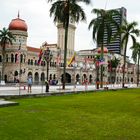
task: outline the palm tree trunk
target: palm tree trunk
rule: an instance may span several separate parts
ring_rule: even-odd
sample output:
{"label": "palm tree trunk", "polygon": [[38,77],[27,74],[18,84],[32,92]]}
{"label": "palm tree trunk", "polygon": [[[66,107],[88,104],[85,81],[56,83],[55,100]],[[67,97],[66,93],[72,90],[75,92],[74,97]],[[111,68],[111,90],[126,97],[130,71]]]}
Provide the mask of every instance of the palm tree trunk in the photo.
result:
{"label": "palm tree trunk", "polygon": [[67,22],[65,26],[65,40],[64,53],[64,63],[63,76],[63,85],[62,89],[65,89],[66,77],[66,69],[67,55],[67,48],[68,34],[69,20],[69,14],[67,15],[68,17],[67,18]]}
{"label": "palm tree trunk", "polygon": [[126,87],[125,86],[125,71],[126,59],[126,53],[127,47],[128,37],[125,44],[124,56],[124,60],[123,69],[123,75],[122,88]]}
{"label": "palm tree trunk", "polygon": [[[102,42],[101,51],[101,60],[105,59],[104,58],[104,24],[102,28],[103,30]],[[103,88],[103,65],[101,65],[101,77],[100,81],[101,83],[100,87]],[[103,23],[105,22],[104,20]]]}
{"label": "palm tree trunk", "polygon": [[4,45],[2,47],[2,77],[1,81],[4,81],[4,74],[5,64],[4,66],[5,62],[5,42]]}
{"label": "palm tree trunk", "polygon": [[140,55],[138,55],[138,64],[137,77],[137,88],[139,84],[139,65]]}
{"label": "palm tree trunk", "polygon": [[96,88],[99,89],[99,66],[96,65],[96,72],[97,76],[96,77]]}
{"label": "palm tree trunk", "polygon": [[[100,84],[101,82],[100,87],[103,88],[103,65],[101,65],[101,75]],[[104,54],[103,50],[104,52],[103,48],[103,44],[102,42],[101,51],[101,60],[105,59],[104,58],[104,55],[103,52]]]}

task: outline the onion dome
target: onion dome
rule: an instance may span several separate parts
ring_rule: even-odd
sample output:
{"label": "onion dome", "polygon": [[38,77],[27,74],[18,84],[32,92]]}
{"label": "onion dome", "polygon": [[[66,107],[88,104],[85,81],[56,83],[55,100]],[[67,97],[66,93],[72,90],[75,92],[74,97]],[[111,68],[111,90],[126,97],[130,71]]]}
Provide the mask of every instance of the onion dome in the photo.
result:
{"label": "onion dome", "polygon": [[18,12],[18,16],[15,20],[14,18],[9,25],[9,30],[16,30],[27,31],[27,27],[28,29],[26,22],[23,20],[19,18],[19,14]]}
{"label": "onion dome", "polygon": [[[108,53],[108,49],[105,47],[103,47],[103,53]],[[102,47],[98,48],[97,52],[100,53],[101,53],[101,48]]]}

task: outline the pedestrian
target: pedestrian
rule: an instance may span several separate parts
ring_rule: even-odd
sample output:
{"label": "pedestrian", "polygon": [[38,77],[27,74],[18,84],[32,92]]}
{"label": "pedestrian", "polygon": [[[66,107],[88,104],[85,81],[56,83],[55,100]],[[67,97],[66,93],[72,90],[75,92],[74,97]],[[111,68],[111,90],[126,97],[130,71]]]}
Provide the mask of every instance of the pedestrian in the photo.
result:
{"label": "pedestrian", "polygon": [[49,92],[49,83],[46,79],[45,81],[46,88],[46,92]]}
{"label": "pedestrian", "polygon": [[32,92],[31,87],[32,89],[32,82],[33,84],[32,80],[32,76],[30,74],[27,79],[28,88],[28,92],[32,93],[30,92]]}

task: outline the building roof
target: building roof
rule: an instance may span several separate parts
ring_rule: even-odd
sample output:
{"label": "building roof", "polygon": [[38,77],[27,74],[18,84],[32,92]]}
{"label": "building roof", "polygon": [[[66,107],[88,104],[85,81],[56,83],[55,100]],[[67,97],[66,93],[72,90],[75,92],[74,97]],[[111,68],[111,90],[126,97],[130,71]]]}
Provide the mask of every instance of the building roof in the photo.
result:
{"label": "building roof", "polygon": [[40,48],[36,48],[28,46],[27,45],[27,50],[31,52],[40,52]]}
{"label": "building roof", "polygon": [[19,14],[18,12],[18,17],[17,18],[12,20],[9,25],[9,30],[16,30],[27,31],[28,28],[26,22],[23,20],[19,18]]}

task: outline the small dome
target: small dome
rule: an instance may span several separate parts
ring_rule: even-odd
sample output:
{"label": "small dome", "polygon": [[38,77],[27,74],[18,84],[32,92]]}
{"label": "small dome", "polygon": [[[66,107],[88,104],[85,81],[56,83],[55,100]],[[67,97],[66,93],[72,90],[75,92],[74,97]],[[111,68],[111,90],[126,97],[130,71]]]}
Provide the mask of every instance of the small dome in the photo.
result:
{"label": "small dome", "polygon": [[14,19],[13,19],[9,25],[9,30],[16,30],[27,31],[27,27],[28,29],[26,22],[23,20],[19,18],[19,14],[18,13],[18,18]]}
{"label": "small dome", "polygon": [[[103,47],[103,53],[108,53],[108,49],[105,47]],[[96,52],[101,53],[101,47],[96,50],[98,51]]]}

